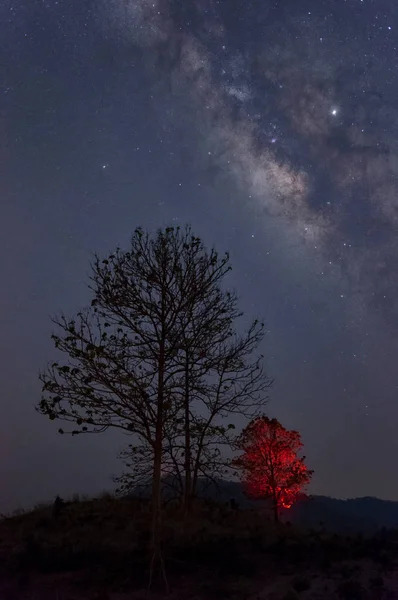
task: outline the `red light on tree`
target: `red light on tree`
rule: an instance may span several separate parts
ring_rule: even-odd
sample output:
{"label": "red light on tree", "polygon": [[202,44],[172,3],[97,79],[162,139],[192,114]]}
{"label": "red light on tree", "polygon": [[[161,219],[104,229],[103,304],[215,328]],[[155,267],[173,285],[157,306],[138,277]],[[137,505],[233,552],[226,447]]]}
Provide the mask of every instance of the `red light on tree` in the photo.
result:
{"label": "red light on tree", "polygon": [[280,507],[290,508],[294,503],[303,487],[310,482],[313,473],[304,463],[305,458],[297,456],[303,445],[299,432],[286,430],[276,419],[270,419],[265,416],[260,416],[249,423],[237,440],[236,447],[242,451],[241,455],[233,461],[234,466],[242,472],[242,482],[249,497],[256,498],[272,498],[275,522],[279,520]]}

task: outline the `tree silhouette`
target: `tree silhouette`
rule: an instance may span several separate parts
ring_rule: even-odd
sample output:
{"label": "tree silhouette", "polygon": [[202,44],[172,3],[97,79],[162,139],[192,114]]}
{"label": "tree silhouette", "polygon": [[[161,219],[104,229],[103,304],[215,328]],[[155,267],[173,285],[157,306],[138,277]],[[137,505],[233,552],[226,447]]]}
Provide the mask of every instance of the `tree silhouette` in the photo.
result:
{"label": "tree silhouette", "polygon": [[[189,347],[182,345],[178,359],[181,365],[180,383],[175,387],[176,415],[172,425],[168,424],[164,427],[163,470],[165,487],[172,487],[176,497],[182,498],[186,515],[190,510],[192,500],[196,494],[199,478],[215,482],[229,471],[230,461],[223,452],[223,447],[230,447],[235,436],[235,426],[231,421],[237,415],[249,419],[262,410],[268,399],[265,391],[272,383],[264,374],[261,363],[263,357],[254,353],[263,337],[263,326],[255,320],[243,335],[237,335],[231,324],[240,315],[235,308],[237,300],[234,295],[223,292],[228,302],[221,302],[222,295],[217,301],[217,306],[229,318],[225,320],[226,327],[219,326],[221,319],[205,311],[199,322],[207,333],[206,349],[192,335]],[[129,469],[116,479],[122,492],[147,486],[150,472],[150,460],[145,448],[132,444],[120,454]]]}
{"label": "tree silhouette", "polygon": [[253,419],[236,440],[236,448],[242,451],[242,454],[233,461],[234,466],[242,472],[242,479],[247,495],[253,498],[271,498],[275,521],[279,521],[279,512],[281,507],[290,508],[295,501],[302,488],[310,482],[313,473],[304,463],[305,457],[298,457],[298,453],[302,447],[301,436],[297,431],[290,431],[286,429],[275,419],[270,419],[264,415]]}
{"label": "tree silhouette", "polygon": [[70,433],[75,434],[103,432],[111,427],[136,435],[150,459],[152,492],[152,567],[163,564],[161,553],[161,482],[165,432],[179,426],[180,405],[177,392],[181,382],[181,367],[179,356],[181,334],[197,305],[203,303],[218,281],[228,270],[228,257],[220,258],[214,250],[207,253],[200,240],[186,227],[161,230],[152,238],[140,228],[135,231],[128,253],[118,249],[104,260],[95,255],[90,282],[93,298],[90,307],[71,319],[62,316],[53,320],[60,331],[52,336],[56,348],[68,357],[63,364],[54,361],[40,377],[43,384],[43,396],[37,410],[51,418],[73,423],[75,427]]}
{"label": "tree silhouette", "polygon": [[214,249],[208,252],[199,238],[192,235],[190,227],[160,229],[153,238],[141,229],[135,230],[128,253],[118,249],[104,260],[95,255],[90,283],[93,298],[90,307],[71,319],[62,316],[53,320],[59,331],[52,336],[56,349],[68,357],[64,363],[53,362],[41,376],[43,395],[37,410],[52,420],[57,419],[74,424],[71,434],[98,433],[113,427],[135,436],[138,442],[130,447],[132,480],[150,481],[152,488],[152,565],[162,565],[161,546],[161,478],[171,469],[183,476],[185,505],[189,506],[194,478],[213,464],[220,450],[210,451],[211,445],[225,439],[230,429],[221,422],[232,413],[249,413],[265,401],[262,392],[270,383],[263,376],[260,357],[248,360],[262,338],[263,326],[255,320],[245,335],[239,336],[233,329],[233,320],[240,315],[236,307],[236,296],[221,288],[221,282],[230,269],[228,254],[220,258]]}
{"label": "tree silhouette", "polygon": [[[176,497],[182,498],[185,514],[189,513],[192,501],[195,496],[199,478],[215,481],[227,473],[230,462],[222,452],[223,446],[230,446],[234,436],[234,425],[230,421],[236,414],[249,419],[262,410],[268,399],[266,392],[272,383],[263,372],[262,357],[256,351],[264,335],[264,325],[255,319],[244,333],[237,334],[234,323],[243,315],[237,308],[237,295],[219,287],[219,282],[229,268],[226,261],[224,265],[226,269],[213,278],[205,294],[201,293],[201,301],[189,306],[189,316],[182,314],[176,329],[178,338],[176,360],[180,368],[175,380],[174,394],[175,416],[172,423],[164,426],[163,473],[168,476],[163,479],[165,487],[173,487]],[[121,485],[120,490],[124,492],[132,488],[147,487],[150,462],[145,448],[131,444],[120,455],[129,469],[115,480]],[[204,289],[199,279],[198,290]]]}

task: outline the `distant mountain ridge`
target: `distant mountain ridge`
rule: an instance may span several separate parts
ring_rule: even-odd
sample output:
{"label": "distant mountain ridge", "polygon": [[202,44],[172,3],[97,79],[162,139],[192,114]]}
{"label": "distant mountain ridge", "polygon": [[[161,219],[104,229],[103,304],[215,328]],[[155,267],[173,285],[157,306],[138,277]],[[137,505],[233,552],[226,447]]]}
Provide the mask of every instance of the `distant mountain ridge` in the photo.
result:
{"label": "distant mountain ridge", "polygon": [[[323,529],[330,532],[343,533],[360,533],[371,534],[383,528],[392,529],[398,529],[398,502],[382,500],[374,497],[366,497],[343,500],[329,497],[312,495],[308,496],[303,495],[291,509],[282,511],[282,520],[308,528]],[[204,498],[226,503],[233,499],[240,508],[253,508],[259,506],[266,508],[266,502],[248,499],[245,495],[241,483],[235,481],[219,480],[215,483],[208,484],[205,480],[198,480],[198,496]],[[164,489],[164,498],[172,496],[166,483]],[[141,494],[145,496],[149,494],[149,487]]]}
{"label": "distant mountain ridge", "polygon": [[374,497],[366,497],[343,500],[322,496],[309,496],[300,500],[289,510],[289,516],[285,515],[291,522],[308,527],[321,528],[338,533],[354,533],[358,532],[371,534],[383,528],[390,529],[398,529],[398,502],[382,500]]}

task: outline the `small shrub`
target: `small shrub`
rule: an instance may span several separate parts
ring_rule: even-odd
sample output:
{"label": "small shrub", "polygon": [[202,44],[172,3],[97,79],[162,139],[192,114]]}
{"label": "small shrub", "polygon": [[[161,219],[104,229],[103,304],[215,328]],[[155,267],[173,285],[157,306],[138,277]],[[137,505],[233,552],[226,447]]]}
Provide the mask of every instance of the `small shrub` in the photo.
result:
{"label": "small shrub", "polygon": [[291,583],[292,587],[297,593],[301,593],[306,591],[310,589],[311,585],[311,583],[309,579],[305,577],[301,576],[298,576],[293,579]]}
{"label": "small shrub", "polygon": [[64,512],[65,510],[65,503],[63,499],[58,495],[57,495],[54,501],[52,515],[53,513],[53,518],[57,520]]}
{"label": "small shrub", "polygon": [[115,495],[112,493],[108,491],[103,491],[98,497],[99,500],[106,501],[110,501],[115,499]]}

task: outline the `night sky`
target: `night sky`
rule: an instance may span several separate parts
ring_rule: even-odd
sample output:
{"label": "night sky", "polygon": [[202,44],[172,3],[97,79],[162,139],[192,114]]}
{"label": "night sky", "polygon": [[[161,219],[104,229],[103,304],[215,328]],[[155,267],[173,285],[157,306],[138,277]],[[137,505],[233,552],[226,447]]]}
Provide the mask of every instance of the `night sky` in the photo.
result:
{"label": "night sky", "polygon": [[35,413],[34,406],[41,399],[38,373],[53,356],[51,316],[61,311],[71,316],[88,303],[88,273],[93,251],[104,255],[119,246],[127,248],[132,231],[140,225],[148,229],[190,223],[195,233],[222,252],[230,251],[233,270],[228,283],[237,290],[248,318],[264,318],[268,331],[263,348],[267,372],[275,381],[267,410],[286,426],[302,431],[308,466],[316,471],[309,491],[343,498],[366,495],[398,500],[398,4],[389,0],[0,0],[0,354],[1,358],[0,511],[75,492],[93,494],[113,487],[111,477],[123,468],[116,455],[127,439],[116,433],[75,438],[57,435],[58,425]]}

